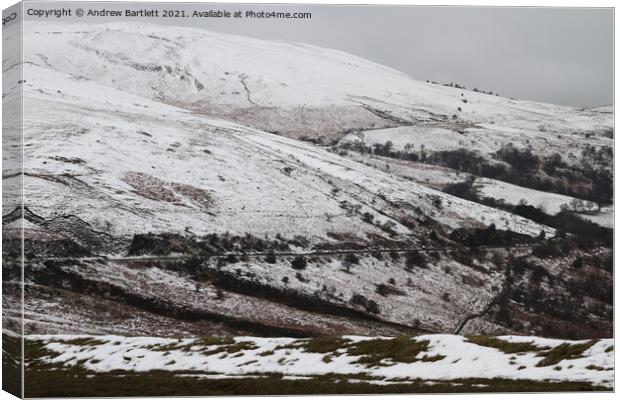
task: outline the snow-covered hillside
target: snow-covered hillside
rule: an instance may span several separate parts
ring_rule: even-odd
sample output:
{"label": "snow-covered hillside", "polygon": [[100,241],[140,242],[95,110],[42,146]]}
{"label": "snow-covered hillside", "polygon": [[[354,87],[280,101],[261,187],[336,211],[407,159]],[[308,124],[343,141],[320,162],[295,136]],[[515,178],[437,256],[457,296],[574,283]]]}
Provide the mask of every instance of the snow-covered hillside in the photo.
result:
{"label": "snow-covered hillside", "polygon": [[[26,23],[24,55],[26,63],[80,78],[199,114],[220,118],[291,137],[326,143],[360,141],[370,146],[392,142],[394,149],[428,153],[466,148],[492,161],[496,152],[507,146],[530,150],[539,157],[558,157],[568,165],[582,165],[611,171],[609,163],[597,165],[597,158],[583,158],[584,152],[608,150],[613,142],[613,107],[584,109],[518,100],[414,80],[400,72],[342,52],[303,44],[260,40],[195,29],[118,23],[93,25],[48,23]],[[557,209],[558,199],[537,196],[536,204],[552,204],[551,210]],[[504,188],[495,191],[499,199],[516,202]],[[580,190],[589,182],[567,183]]]}
{"label": "snow-covered hillside", "polygon": [[[4,170],[3,230],[6,248],[19,251],[21,228],[25,227],[27,333],[186,336],[201,334],[228,335],[302,336],[355,334],[372,336],[426,333],[547,335],[568,338],[598,338],[611,336],[613,301],[610,230],[561,212],[570,206],[604,226],[610,226],[609,181],[613,159],[613,111],[607,108],[581,109],[511,99],[416,81],[397,71],[342,52],[300,44],[259,40],[194,29],[130,24],[25,23],[23,79],[6,86],[24,88],[24,172]],[[17,299],[19,270],[11,267],[7,291]],[[471,194],[448,190],[470,178],[477,178]],[[533,161],[524,168],[508,159],[521,151]],[[513,211],[524,200],[543,214]],[[25,215],[21,215],[20,182],[23,177]],[[22,66],[7,61],[4,70],[13,73]],[[15,319],[19,310],[12,308],[6,314]]]}
{"label": "snow-covered hillside", "polygon": [[[25,158],[25,205],[33,213],[48,220],[58,216],[74,216],[90,225],[92,229],[112,236],[129,236],[135,233],[160,232],[190,232],[198,235],[212,232],[261,235],[306,236],[312,240],[326,240],[329,231],[360,236],[385,234],[377,226],[362,221],[361,215],[366,212],[374,213],[381,224],[391,220],[397,233],[415,240],[422,232],[403,226],[400,222],[403,216],[435,219],[450,229],[471,224],[486,225],[494,222],[496,226],[535,236],[543,229],[552,234],[553,230],[519,217],[447,195],[441,192],[344,158],[315,146],[224,121],[206,117],[38,66],[26,65],[25,106],[32,111],[25,116],[24,126]],[[343,204],[357,205],[356,218]],[[406,204],[406,209],[394,208],[390,203]],[[4,215],[11,211],[6,203]]]}
{"label": "snow-covered hillside", "polygon": [[551,138],[550,133],[566,134],[609,131],[612,127],[612,116],[607,109],[579,110],[574,108],[511,99],[416,81],[402,73],[378,64],[338,51],[297,43],[267,41],[195,29],[119,23],[94,25],[45,23],[39,21],[25,23],[25,61],[91,80],[145,97],[212,115],[221,115],[262,128],[298,136],[314,135],[330,136],[339,132],[413,124],[432,127],[441,124],[450,131],[457,121],[461,129],[469,127],[500,138],[507,133],[512,141],[520,135],[544,131],[543,137]]}

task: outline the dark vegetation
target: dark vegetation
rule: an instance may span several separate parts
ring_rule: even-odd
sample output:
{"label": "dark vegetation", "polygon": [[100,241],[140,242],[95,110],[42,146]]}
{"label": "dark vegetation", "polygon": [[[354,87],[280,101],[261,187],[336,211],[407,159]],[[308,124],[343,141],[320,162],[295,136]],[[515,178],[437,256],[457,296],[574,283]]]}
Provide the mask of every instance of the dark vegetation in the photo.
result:
{"label": "dark vegetation", "polygon": [[377,143],[372,146],[369,146],[362,142],[358,141],[354,142],[347,142],[338,146],[345,150],[351,150],[356,151],[362,154],[369,154],[386,157],[411,161],[419,161],[420,157],[417,153],[405,151],[394,150],[392,141],[388,141],[384,144]]}
{"label": "dark vegetation", "polygon": [[418,360],[418,355],[427,350],[429,342],[425,340],[419,341],[413,338],[402,336],[392,339],[374,339],[357,342],[347,347],[347,354],[361,357],[355,363],[363,364],[374,367],[390,365],[397,363],[412,363]]}
{"label": "dark vegetation", "polygon": [[466,341],[482,346],[495,348],[507,354],[526,352],[530,352],[548,350],[548,347],[539,347],[530,342],[513,343],[495,337],[487,336],[469,336]]}
{"label": "dark vegetation", "polygon": [[416,267],[422,268],[426,268],[428,262],[426,257],[423,253],[419,252],[408,252],[406,256],[405,263],[405,267],[408,271],[412,271]]}
{"label": "dark vegetation", "polygon": [[597,342],[595,339],[587,342],[574,344],[564,343],[553,348],[537,346],[532,343],[525,342],[519,343],[513,343],[493,337],[485,336],[470,336],[467,340],[480,346],[493,347],[507,354],[527,352],[537,352],[537,357],[544,357],[535,365],[538,367],[544,367],[557,364],[562,361],[576,359],[584,357],[583,353]]}
{"label": "dark vegetation", "polygon": [[613,200],[613,175],[609,168],[613,159],[613,154],[610,148],[601,148],[597,150],[592,146],[583,151],[581,161],[578,165],[570,165],[564,162],[559,154],[543,158],[535,154],[529,149],[519,149],[511,145],[506,145],[495,154],[496,163],[490,162],[476,153],[465,149],[435,152],[424,158],[423,162],[445,166],[458,171],[465,172],[480,176],[504,181],[521,186],[543,191],[562,194],[595,202],[601,204],[610,204]]}
{"label": "dark vegetation", "polygon": [[[490,198],[481,198],[475,185],[475,178],[468,178],[466,181],[448,185],[444,188],[444,192],[448,193],[455,196],[507,211],[531,220],[538,223],[557,229],[560,237],[565,237],[567,233],[572,235],[570,240],[576,245],[584,249],[591,248],[597,245],[603,245],[610,248],[613,244],[613,229],[599,226],[600,225],[580,217],[574,211],[564,210],[554,215],[546,214],[542,209],[523,203],[514,206],[503,203]],[[477,239],[484,241],[483,236]],[[544,240],[544,236],[540,238]]]}
{"label": "dark vegetation", "polygon": [[422,147],[419,152],[414,152],[409,148],[402,151],[394,150],[392,142],[388,141],[384,144],[375,144],[371,147],[361,142],[346,142],[339,147],[361,153],[438,165],[479,176],[500,180],[521,186],[538,190],[566,195],[595,202],[601,205],[611,204],[613,200],[613,175],[610,168],[613,162],[613,152],[611,148],[605,147],[597,148],[590,146],[582,151],[580,162],[573,165],[564,162],[560,153],[543,158],[528,149],[519,149],[508,143],[494,154],[495,161],[489,161],[477,153],[463,148],[455,150],[428,152]]}
{"label": "dark vegetation", "polygon": [[495,379],[458,379],[446,381],[434,381],[434,385],[429,385],[423,380],[415,380],[387,385],[379,385],[363,381],[359,375],[333,375],[317,376],[307,380],[287,380],[276,374],[266,374],[260,378],[203,379],[192,377],[193,371],[184,371],[180,373],[161,371],[150,371],[145,373],[127,372],[92,373],[74,369],[69,371],[62,370],[30,371],[25,378],[30,382],[26,391],[26,397],[88,397],[96,393],[96,397],[160,396],[214,396],[247,395],[295,395],[421,393],[451,393],[520,392],[610,391],[608,388],[580,382],[554,382],[523,380]]}
{"label": "dark vegetation", "polygon": [[540,353],[540,355],[545,357],[537,363],[537,367],[547,366],[556,364],[563,360],[569,360],[583,357],[583,353],[597,342],[595,339],[584,343],[572,344],[564,343],[550,350]]}
{"label": "dark vegetation", "polygon": [[[265,299],[299,309],[325,314],[345,317],[353,319],[378,322],[382,326],[391,327],[400,332],[407,333],[416,333],[417,330],[406,326],[381,320],[379,316],[380,309],[377,303],[360,294],[354,294],[350,300],[350,304],[360,308],[353,308],[344,304],[340,305],[316,295],[306,294],[290,289],[273,287],[249,280],[241,279],[230,273],[221,270],[217,275],[217,279],[212,282],[216,286],[228,291]],[[305,336],[315,336],[314,332],[307,331]]]}
{"label": "dark vegetation", "polygon": [[291,266],[292,268],[297,270],[301,270],[305,269],[307,265],[307,261],[306,260],[302,255],[297,255],[291,262]]}
{"label": "dark vegetation", "polygon": [[373,300],[368,299],[364,296],[360,294],[354,294],[350,301],[351,304],[356,305],[363,307],[366,312],[373,314],[379,314],[380,310],[378,304]]}
{"label": "dark vegetation", "polygon": [[[24,237],[23,244],[24,259],[37,259],[45,257],[62,257],[68,255],[72,257],[86,257],[92,255],[88,249],[71,239],[65,238],[42,240],[38,240],[27,237]],[[22,253],[22,238],[2,238],[3,255],[4,259],[21,259]]]}
{"label": "dark vegetation", "polygon": [[304,239],[296,237],[292,239],[287,239],[277,236],[274,240],[256,237],[249,234],[241,236],[237,235],[212,233],[199,238],[170,233],[164,233],[158,234],[149,233],[134,235],[128,251],[128,255],[169,255],[174,253],[187,254],[193,254],[205,256],[214,255],[231,252],[241,253],[246,252],[268,252],[268,253],[289,251],[291,245],[298,245]]}
{"label": "dark vegetation", "polygon": [[476,202],[481,202],[479,195],[478,190],[475,185],[476,178],[473,176],[471,176],[464,181],[446,185],[443,190],[444,192],[453,196]]}
{"label": "dark vegetation", "polygon": [[609,272],[602,267],[607,263],[602,255],[573,256],[576,250],[566,243],[559,244],[549,243],[544,247],[552,249],[553,257],[557,257],[570,266],[571,258],[582,258],[582,269],[574,271],[573,267],[560,274],[552,275],[547,268],[548,262],[544,260],[551,257],[547,251],[527,256],[511,257],[508,263],[509,268],[504,292],[497,301],[495,317],[500,324],[519,330],[523,321],[536,325],[536,335],[577,339],[600,337],[612,336],[613,284]]}
{"label": "dark vegetation", "polygon": [[495,225],[492,224],[485,228],[458,228],[452,231],[449,237],[449,239],[462,244],[468,247],[493,246],[515,246],[521,244],[527,244],[532,242],[533,240],[530,236],[518,233],[508,230],[503,230],[497,229]]}
{"label": "dark vegetation", "polygon": [[555,215],[549,215],[538,208],[524,204],[520,204],[512,208],[511,212],[534,221],[554,228],[560,231],[574,235],[574,240],[577,245],[583,248],[591,248],[597,244],[601,244],[608,247],[613,246],[613,229],[599,226],[598,224],[581,218],[571,211],[562,211]]}
{"label": "dark vegetation", "polygon": [[[432,81],[426,80],[426,83],[430,83],[434,84],[439,85],[460,89],[467,89],[467,87],[454,82],[444,83],[439,83],[435,81]],[[487,91],[477,88],[473,88],[472,91],[479,93],[491,95],[499,96],[499,92]]]}
{"label": "dark vegetation", "polygon": [[393,283],[387,284],[381,283],[376,285],[376,293],[377,293],[382,296],[385,297],[392,295],[404,295],[406,294],[402,291],[393,286]]}

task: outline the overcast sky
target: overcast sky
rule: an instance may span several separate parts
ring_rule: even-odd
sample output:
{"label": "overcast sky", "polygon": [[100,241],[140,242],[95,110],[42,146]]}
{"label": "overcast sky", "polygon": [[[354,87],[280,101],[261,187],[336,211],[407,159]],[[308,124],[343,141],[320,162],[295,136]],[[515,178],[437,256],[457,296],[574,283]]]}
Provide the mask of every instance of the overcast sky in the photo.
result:
{"label": "overcast sky", "polygon": [[[345,51],[393,67],[417,79],[459,83],[471,88],[476,87],[497,92],[504,96],[561,104],[584,106],[611,104],[613,100],[613,13],[611,9],[438,7],[374,6],[309,6],[305,5],[273,6],[222,4],[175,4],[173,8],[191,10],[246,10],[310,11],[313,15],[311,20],[221,19],[144,19],[156,23],[171,23],[260,38],[304,42]],[[124,9],[127,3],[94,3],[92,8]],[[146,8],[147,4],[134,3],[136,8]],[[92,19],[106,23],[110,18]],[[157,8],[169,8],[160,4]]]}

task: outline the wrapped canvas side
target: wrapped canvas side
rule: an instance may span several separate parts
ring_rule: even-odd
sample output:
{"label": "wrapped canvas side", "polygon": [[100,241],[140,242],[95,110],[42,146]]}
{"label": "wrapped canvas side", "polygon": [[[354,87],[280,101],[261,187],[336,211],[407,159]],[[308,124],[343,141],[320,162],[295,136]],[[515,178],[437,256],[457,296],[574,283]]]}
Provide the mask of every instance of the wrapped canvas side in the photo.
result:
{"label": "wrapped canvas side", "polygon": [[2,301],[3,305],[2,324],[2,389],[18,397],[23,397],[24,350],[23,345],[23,299],[24,283],[23,260],[24,231],[23,182],[23,105],[22,86],[24,82],[22,57],[23,53],[22,28],[22,2],[3,10],[3,27],[2,38],[3,42],[2,61],[3,76],[2,93],[2,153],[3,157],[2,210],[2,268],[3,286]]}

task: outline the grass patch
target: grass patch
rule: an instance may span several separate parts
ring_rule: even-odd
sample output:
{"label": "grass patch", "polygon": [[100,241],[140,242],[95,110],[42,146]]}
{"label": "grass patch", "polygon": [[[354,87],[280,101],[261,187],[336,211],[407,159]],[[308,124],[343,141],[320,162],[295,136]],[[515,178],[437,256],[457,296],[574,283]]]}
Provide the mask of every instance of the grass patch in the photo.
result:
{"label": "grass patch", "polygon": [[583,352],[595,344],[598,340],[592,340],[587,342],[578,344],[572,344],[564,343],[550,350],[539,353],[538,356],[544,358],[536,364],[537,367],[542,367],[554,365],[564,360],[578,359],[583,357]]}
{"label": "grass patch", "polygon": [[384,366],[399,362],[402,363],[412,363],[418,361],[417,356],[428,349],[429,340],[419,341],[409,337],[404,336],[391,339],[376,339],[357,342],[348,347],[347,353],[352,356],[361,356],[355,363],[365,364],[371,366]]}
{"label": "grass patch", "polygon": [[231,337],[223,337],[209,336],[190,341],[184,342],[180,340],[179,341],[166,344],[158,344],[146,346],[146,349],[161,352],[182,351],[189,352],[193,347],[198,346],[205,347],[214,346],[231,345],[235,344],[235,340]]}
{"label": "grass patch", "polygon": [[33,370],[55,368],[63,368],[63,363],[51,363],[50,360],[61,355],[61,354],[48,349],[45,342],[40,340],[27,340],[24,344],[24,356],[27,361],[27,370]]}
{"label": "grass patch", "polygon": [[351,340],[333,336],[325,336],[323,337],[318,337],[310,339],[299,340],[287,345],[278,346],[275,350],[284,349],[300,349],[306,352],[324,354],[337,352],[339,350],[347,348],[352,343]]}
{"label": "grass patch", "polygon": [[242,351],[259,349],[254,343],[246,341],[239,342],[235,342],[234,338],[230,337],[205,337],[196,340],[185,342],[180,341],[161,345],[158,344],[145,347],[149,350],[163,352],[168,354],[172,351],[194,352],[207,356],[220,353],[231,354],[237,353]]}
{"label": "grass patch", "polygon": [[428,356],[426,355],[419,359],[419,361],[426,362],[434,362],[442,360],[447,357],[443,355]]}
{"label": "grass patch", "polygon": [[29,371],[26,377],[28,383],[26,390],[26,397],[70,397],[159,396],[205,396],[228,395],[267,395],[356,394],[419,393],[517,392],[611,391],[609,388],[578,382],[553,382],[500,379],[464,379],[445,381],[434,380],[432,386],[423,380],[396,382],[386,385],[374,384],[364,376],[336,374],[316,377],[306,380],[287,380],[278,375],[255,378],[220,379],[202,379],[191,376],[191,372],[176,373],[164,371],[153,371],[146,373],[125,372],[113,373],[98,373],[61,370]]}
{"label": "grass patch", "polygon": [[304,350],[304,352],[325,354],[323,361],[327,363],[331,362],[334,356],[340,351],[351,356],[357,356],[361,357],[354,363],[365,364],[371,366],[382,366],[400,362],[404,363],[423,362],[431,362],[438,361],[446,357],[442,355],[426,356],[420,358],[416,358],[420,353],[428,350],[429,341],[417,341],[413,338],[405,336],[389,339],[375,339],[356,342],[339,337],[320,337],[296,341],[290,344],[276,347],[276,350],[281,349],[295,349]]}
{"label": "grass patch", "polygon": [[481,346],[495,348],[507,354],[545,351],[549,349],[549,347],[540,347],[530,342],[515,343],[506,341],[495,337],[483,336],[467,336],[467,342]]}
{"label": "grass patch", "polygon": [[253,350],[259,349],[253,342],[243,341],[237,343],[216,347],[215,349],[209,350],[204,350],[200,352],[204,355],[207,356],[220,353],[231,354],[235,357],[239,357],[243,355],[242,351]]}
{"label": "grass patch", "polygon": [[108,343],[108,341],[92,338],[89,337],[85,338],[78,338],[66,340],[62,340],[62,339],[55,341],[61,344],[67,345],[82,346],[96,346],[103,345]]}

